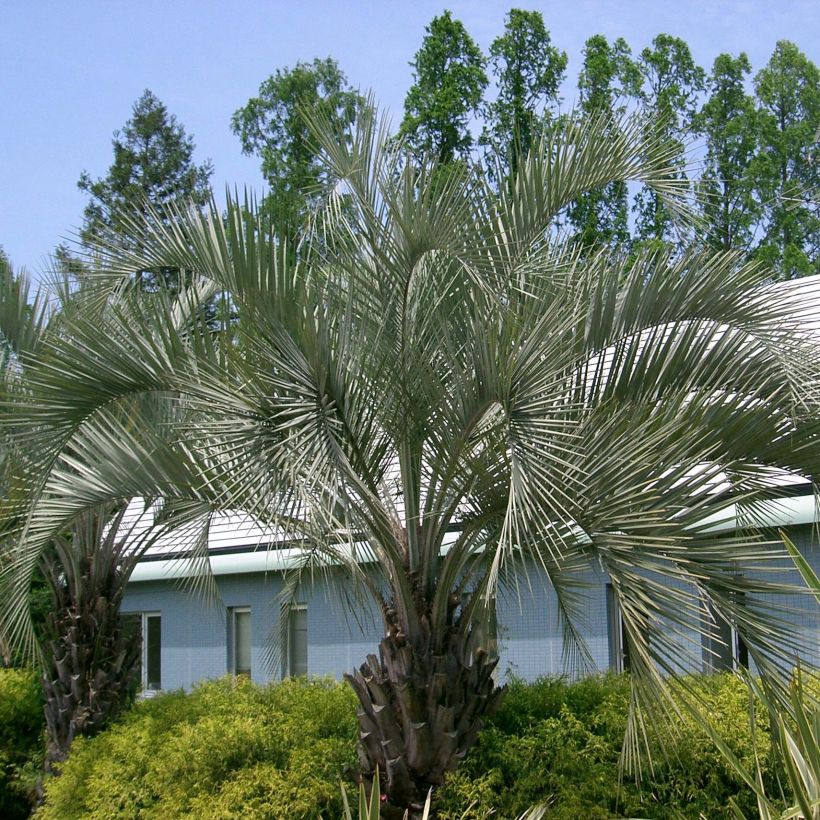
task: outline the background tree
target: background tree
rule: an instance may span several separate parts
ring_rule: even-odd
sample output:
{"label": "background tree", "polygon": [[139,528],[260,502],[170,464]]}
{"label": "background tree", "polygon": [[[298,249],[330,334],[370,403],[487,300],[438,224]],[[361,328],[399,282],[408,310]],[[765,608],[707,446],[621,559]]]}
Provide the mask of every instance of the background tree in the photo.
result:
{"label": "background tree", "polygon": [[318,148],[310,132],[305,113],[321,118],[333,124],[341,140],[345,131],[354,121],[364,102],[363,98],[351,88],[335,59],[314,59],[312,63],[298,62],[294,68],[278,70],[261,84],[257,95],[233,114],[231,126],[240,139],[243,153],[261,158],[261,170],[270,190],[263,202],[263,212],[269,217],[277,236],[295,244],[311,206],[325,194],[327,179],[318,156]]}
{"label": "background tree", "polygon": [[779,277],[786,279],[820,272],[820,108],[820,70],[795,45],[787,41],[779,41],[767,65],[755,76],[754,85],[759,106],[760,128],[760,150],[753,169],[757,194],[763,204],[763,235],[756,255],[775,269]]}
{"label": "background tree", "polygon": [[702,232],[703,239],[709,246],[719,250],[740,249],[750,251],[759,214],[751,171],[757,147],[759,118],[756,113],[754,99],[745,91],[746,77],[752,70],[747,55],[742,52],[737,58],[722,53],[715,60],[707,84],[709,96],[694,121],[695,130],[705,137],[706,151],[704,169],[697,186],[701,198],[704,221]]}
{"label": "background tree", "polygon": [[[610,44],[603,35],[596,35],[586,40],[583,65],[578,80],[580,108],[582,115],[590,117],[610,117],[614,120],[623,113],[630,101],[640,97],[642,77],[638,64],[633,60],[630,47],[622,37]],[[586,248],[596,248],[606,245],[626,245],[629,240],[629,207],[627,185],[622,181],[616,180],[603,188],[586,193],[569,207],[568,220],[574,232],[574,241]]]}
{"label": "background tree", "polygon": [[541,12],[510,9],[506,17],[504,34],[496,38],[490,46],[490,66],[498,87],[497,98],[485,106],[485,126],[480,140],[503,170],[504,176],[516,174],[521,157],[527,154],[534,139],[549,116],[548,106],[559,103],[558,90],[564,78],[567,64],[567,55],[553,46]]}
{"label": "background tree", "polygon": [[[121,131],[115,132],[113,140],[114,160],[106,176],[94,180],[84,170],[77,186],[91,197],[85,209],[81,239],[87,246],[112,234],[120,236],[124,234],[124,220],[131,212],[144,209],[146,204],[159,206],[184,198],[199,206],[206,202],[210,192],[209,181],[213,171],[210,160],[197,165],[193,158],[195,147],[193,138],[187,135],[184,128],[151,91],[147,89],[133,106],[132,115]],[[174,268],[141,272],[138,278],[143,289],[155,289],[160,281],[173,287],[178,283],[179,271]]]}
{"label": "background tree", "polygon": [[453,18],[448,10],[434,18],[426,29],[427,33],[411,64],[414,82],[405,98],[405,113],[399,132],[417,154],[428,153],[444,164],[468,153],[472,145],[472,136],[469,129],[470,118],[478,112],[483,93],[488,83],[485,67],[485,58],[460,21]]}
{"label": "background tree", "polygon": [[[704,88],[705,75],[703,69],[695,64],[688,46],[682,39],[665,34],[660,34],[652,40],[652,47],[643,48],[638,61],[643,77],[643,100],[662,136],[676,149],[678,156],[676,176],[685,179],[684,140],[697,109],[700,93]],[[637,196],[635,205],[637,238],[642,241],[668,241],[672,239],[673,216],[656,193],[642,189]]]}

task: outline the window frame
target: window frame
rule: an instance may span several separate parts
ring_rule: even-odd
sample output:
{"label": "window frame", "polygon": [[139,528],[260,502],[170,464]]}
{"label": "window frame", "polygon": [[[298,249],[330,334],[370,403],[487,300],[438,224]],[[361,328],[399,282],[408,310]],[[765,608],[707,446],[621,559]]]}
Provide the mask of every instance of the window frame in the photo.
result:
{"label": "window frame", "polygon": [[[746,643],[734,622],[728,620],[718,613],[710,601],[704,595],[702,599],[701,631],[702,670],[704,674],[715,674],[723,672],[737,673],[749,667],[749,651]],[[745,605],[745,593],[732,591],[731,596],[734,601],[740,600]]]}
{"label": "window frame", "polygon": [[[242,675],[252,679],[252,670],[253,666],[252,657],[252,628],[251,609],[250,605],[228,607],[228,673],[236,677]],[[248,670],[237,670],[237,639],[236,616],[244,614],[248,615],[248,665]]]}
{"label": "window frame", "polygon": [[[121,612],[121,618],[124,622],[131,618],[137,627],[140,644],[139,660],[140,670],[139,678],[140,688],[143,693],[153,693],[162,691],[162,612],[158,610],[133,611]],[[155,688],[149,688],[148,683],[148,618],[159,618],[159,686]]]}
{"label": "window frame", "polygon": [[[308,656],[309,650],[308,606],[306,602],[299,602],[289,606],[286,611],[288,620],[287,629],[287,643],[285,657],[285,662],[283,672],[283,677],[294,677],[307,676],[309,672]],[[293,632],[292,621],[292,617],[295,612],[305,612],[305,627],[304,631],[305,637],[305,668],[303,673],[295,674],[293,665],[294,661],[293,657],[292,636]]]}
{"label": "window frame", "polygon": [[609,653],[609,668],[618,675],[630,670],[630,650],[629,640],[625,626],[621,607],[613,583],[606,583],[606,592],[607,638]]}

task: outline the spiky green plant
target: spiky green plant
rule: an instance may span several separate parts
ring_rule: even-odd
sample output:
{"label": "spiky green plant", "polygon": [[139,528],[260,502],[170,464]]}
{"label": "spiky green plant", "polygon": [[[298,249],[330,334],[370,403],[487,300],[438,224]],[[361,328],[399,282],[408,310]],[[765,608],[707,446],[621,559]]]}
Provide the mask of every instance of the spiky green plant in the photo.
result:
{"label": "spiky green plant", "polygon": [[[742,573],[782,554],[748,527],[776,488],[778,470],[809,477],[818,473],[817,357],[809,339],[790,327],[794,306],[791,292],[769,287],[766,272],[730,254],[644,253],[630,259],[574,252],[558,227],[562,211],[583,192],[617,180],[642,180],[682,211],[687,205],[668,150],[641,121],[573,120],[532,147],[511,186],[497,193],[481,167],[417,165],[367,113],[347,141],[314,123],[329,173],[338,181],[295,254],[264,228],[253,201],[229,198],[225,211],[178,208],[133,220],[131,242],[98,247],[96,312],[78,311],[27,369],[25,388],[8,395],[38,464],[19,485],[14,560],[0,576],[3,629],[23,644],[31,632],[24,601],[28,579],[51,537],[86,508],[135,495],[161,499],[178,520],[206,517],[218,509],[245,510],[303,551],[285,589],[291,595],[305,570],[321,571],[376,602],[386,637],[349,680],[360,701],[360,762],[365,780],[381,770],[390,807],[418,813],[428,791],[462,760],[501,693],[492,675],[497,661],[492,639],[498,586],[523,578],[549,587],[566,638],[567,661],[582,669],[593,664],[584,633],[589,568],[606,572],[623,616],[637,705],[653,702],[664,689],[664,678],[700,657],[704,602],[743,636],[758,667],[772,674],[786,665],[795,639],[777,612],[776,593],[790,591],[765,573]],[[122,289],[132,271],[168,266],[191,272],[191,299],[226,293],[238,321],[221,340],[203,321],[178,322],[171,301]],[[629,750],[648,729],[637,709],[630,724]],[[164,417],[141,410],[149,402],[170,408]]]}
{"label": "spiky green plant", "polygon": [[[381,820],[381,795],[378,768],[374,773],[370,789],[369,799],[364,783],[359,783],[358,798],[358,812],[356,816],[359,820]],[[349,803],[346,789],[343,784],[341,790],[343,805],[343,820],[354,820],[354,815]],[[430,817],[432,792],[428,792],[428,796],[422,809],[420,820],[426,820]],[[404,814],[404,820],[409,820],[409,809]]]}
{"label": "spiky green plant", "polygon": [[[359,783],[358,798],[358,813],[355,817],[349,803],[346,789],[342,786],[341,792],[343,803],[343,820],[380,820],[382,815],[381,808],[381,797],[378,768],[373,775],[369,799],[364,783]],[[547,806],[534,806],[520,816],[517,820],[541,820],[546,814]],[[419,820],[428,820],[431,816],[432,802],[432,788],[428,793]],[[409,808],[403,816],[403,820],[409,820]]]}

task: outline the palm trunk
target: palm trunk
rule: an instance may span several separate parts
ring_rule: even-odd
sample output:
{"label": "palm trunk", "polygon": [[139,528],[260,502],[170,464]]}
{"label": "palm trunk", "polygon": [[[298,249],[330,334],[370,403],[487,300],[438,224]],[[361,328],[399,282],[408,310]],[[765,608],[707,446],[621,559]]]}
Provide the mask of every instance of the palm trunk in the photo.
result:
{"label": "palm trunk", "polygon": [[96,561],[84,554],[77,564],[79,583],[68,583],[64,563],[57,560],[45,560],[44,569],[51,588],[52,608],[43,627],[42,652],[46,666],[42,679],[45,701],[47,743],[44,767],[46,774],[55,774],[77,736],[91,736],[99,731],[130,703],[136,691],[140,668],[140,638],[138,631],[127,628],[119,611],[126,579],[115,561]]}
{"label": "palm trunk", "polygon": [[139,673],[140,645],[138,635],[127,636],[119,623],[119,606],[100,598],[93,610],[82,613],[67,612],[53,618],[52,637],[45,645],[48,667],[43,677],[47,739],[45,770],[47,774],[54,774],[58,763],[64,762],[75,736],[92,736],[103,728],[131,699],[135,691]]}
{"label": "palm trunk", "polygon": [[[360,702],[358,717],[360,731],[359,756],[362,778],[370,785],[377,767],[388,802],[382,813],[385,818],[401,817],[407,809],[411,818],[420,814],[429,789],[441,785],[447,772],[455,769],[475,742],[485,717],[497,707],[505,689],[496,686],[492,675],[498,660],[481,649],[471,654],[469,650],[469,632],[451,623],[443,640],[435,642],[428,629],[412,644],[397,627],[392,610],[386,610],[387,635],[379,645],[379,658],[371,654],[357,672],[345,676],[354,689]],[[429,618],[421,617],[422,624],[429,625]]]}

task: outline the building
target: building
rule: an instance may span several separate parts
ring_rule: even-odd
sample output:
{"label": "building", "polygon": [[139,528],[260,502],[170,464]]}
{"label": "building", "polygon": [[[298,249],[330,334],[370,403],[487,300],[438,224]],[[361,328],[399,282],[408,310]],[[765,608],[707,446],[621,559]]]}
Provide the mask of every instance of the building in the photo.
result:
{"label": "building", "polygon": [[[283,658],[271,658],[270,645],[280,626],[280,594],[287,551],[266,549],[260,542],[261,531],[247,520],[226,516],[212,525],[209,546],[214,588],[211,593],[186,591],[180,581],[193,571],[189,560],[161,549],[146,557],[135,569],[124,599],[123,611],[139,617],[143,636],[143,687],[147,690],[189,688],[200,681],[229,674],[247,674],[260,683],[288,675],[330,675],[338,678],[357,667],[376,648],[381,637],[381,620],[376,610],[351,612],[324,577],[303,584],[296,607],[287,616],[287,649]],[[554,595],[545,583],[521,584],[518,590],[507,589],[499,598],[499,678],[514,675],[528,680],[544,675],[574,674],[564,657],[562,632]],[[589,572],[588,609],[586,641],[598,670],[621,670],[628,665],[620,621],[604,574],[593,567]],[[772,525],[784,527],[820,575],[820,542],[816,528],[815,501],[810,493],[785,496],[772,504]],[[799,634],[803,660],[820,665],[820,610],[812,597],[795,595],[782,598],[784,616],[793,622]],[[726,624],[710,646],[693,631],[692,644],[704,643],[700,660],[695,652],[689,666],[694,671],[728,667],[745,662],[743,644]],[[797,581],[796,571],[784,564],[783,580]]]}

